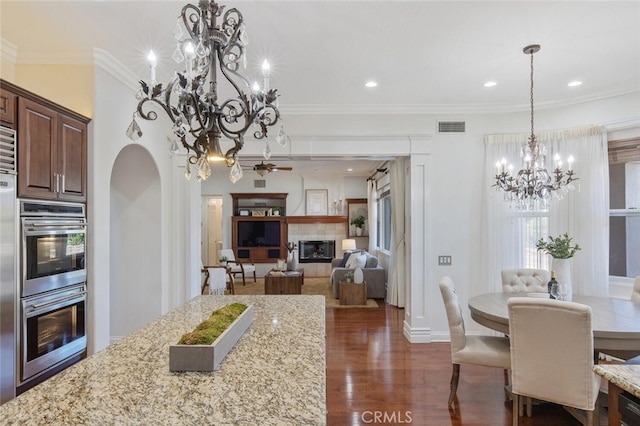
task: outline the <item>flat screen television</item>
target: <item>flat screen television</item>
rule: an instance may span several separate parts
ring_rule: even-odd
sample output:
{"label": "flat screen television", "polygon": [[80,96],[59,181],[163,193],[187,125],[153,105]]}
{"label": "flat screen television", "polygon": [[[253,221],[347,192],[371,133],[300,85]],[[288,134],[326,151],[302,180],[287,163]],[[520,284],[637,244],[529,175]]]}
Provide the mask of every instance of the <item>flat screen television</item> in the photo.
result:
{"label": "flat screen television", "polygon": [[239,247],[279,247],[281,243],[280,238],[280,231],[281,221],[237,221],[237,243]]}

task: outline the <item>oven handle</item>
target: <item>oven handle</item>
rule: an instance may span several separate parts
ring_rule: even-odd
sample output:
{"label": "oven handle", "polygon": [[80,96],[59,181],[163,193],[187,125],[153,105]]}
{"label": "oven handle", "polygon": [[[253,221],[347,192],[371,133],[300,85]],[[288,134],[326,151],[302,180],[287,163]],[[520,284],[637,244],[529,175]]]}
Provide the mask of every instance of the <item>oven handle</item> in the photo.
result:
{"label": "oven handle", "polygon": [[31,304],[29,313],[28,311],[28,316],[32,316],[36,313],[43,308],[48,307],[68,301],[74,299],[81,299],[86,297],[87,291],[81,291],[83,292],[76,293],[72,295],[66,296],[55,300],[37,304]]}
{"label": "oven handle", "polygon": [[68,226],[87,227],[87,221],[80,221],[82,222],[76,221],[51,221],[49,222],[31,222],[25,223],[25,226],[40,227],[57,227]]}

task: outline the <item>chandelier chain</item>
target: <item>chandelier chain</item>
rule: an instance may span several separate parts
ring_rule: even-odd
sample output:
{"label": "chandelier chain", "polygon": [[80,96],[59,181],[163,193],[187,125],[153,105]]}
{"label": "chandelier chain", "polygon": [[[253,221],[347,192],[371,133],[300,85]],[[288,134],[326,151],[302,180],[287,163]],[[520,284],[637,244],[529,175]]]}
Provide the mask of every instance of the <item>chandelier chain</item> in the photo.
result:
{"label": "chandelier chain", "polygon": [[534,121],[534,73],[533,56],[534,52],[532,49],[530,52],[530,105],[531,117],[530,119],[532,144],[535,144]]}

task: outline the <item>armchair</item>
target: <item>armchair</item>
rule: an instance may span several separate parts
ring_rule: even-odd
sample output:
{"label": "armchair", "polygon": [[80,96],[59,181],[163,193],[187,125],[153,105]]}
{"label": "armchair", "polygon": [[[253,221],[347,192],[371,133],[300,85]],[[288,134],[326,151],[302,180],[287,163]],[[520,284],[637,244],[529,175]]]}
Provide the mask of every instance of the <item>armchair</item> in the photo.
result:
{"label": "armchair", "polygon": [[251,273],[253,274],[254,282],[256,282],[256,270],[255,265],[251,262],[247,263],[236,260],[234,253],[232,249],[222,249],[218,251],[218,258],[223,258],[221,257],[226,256],[228,265],[231,269],[230,271],[234,278],[237,274],[241,274],[242,276],[243,285],[246,285],[245,275]]}

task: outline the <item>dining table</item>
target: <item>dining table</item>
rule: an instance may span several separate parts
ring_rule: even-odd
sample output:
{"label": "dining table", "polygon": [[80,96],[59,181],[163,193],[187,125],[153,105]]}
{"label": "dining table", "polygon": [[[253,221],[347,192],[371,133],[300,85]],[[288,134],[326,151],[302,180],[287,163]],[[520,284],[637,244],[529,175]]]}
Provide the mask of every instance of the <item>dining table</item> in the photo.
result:
{"label": "dining table", "polygon": [[[594,340],[594,350],[623,359],[629,359],[640,354],[640,304],[624,299],[574,294],[571,301],[590,306],[592,310],[592,324]],[[500,292],[477,295],[469,299],[468,306],[473,320],[482,325],[491,329],[505,334],[509,334],[509,323],[507,301],[513,297],[531,297],[543,295],[514,292],[508,293]]]}

